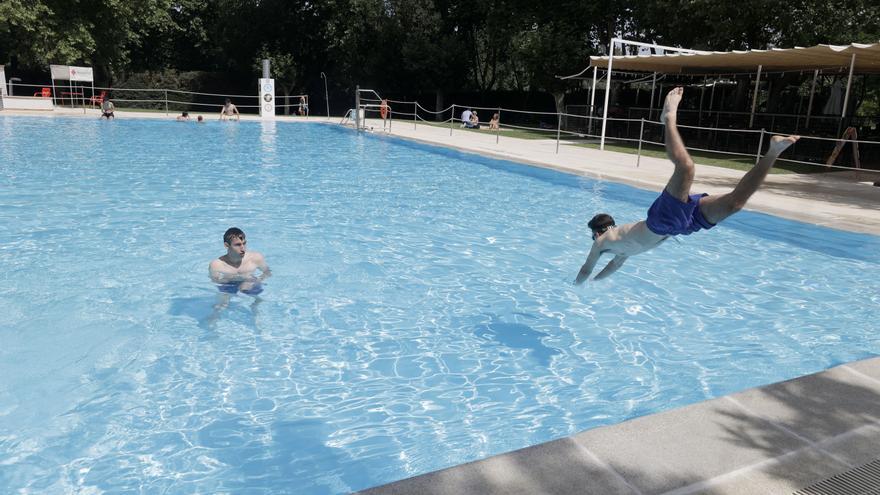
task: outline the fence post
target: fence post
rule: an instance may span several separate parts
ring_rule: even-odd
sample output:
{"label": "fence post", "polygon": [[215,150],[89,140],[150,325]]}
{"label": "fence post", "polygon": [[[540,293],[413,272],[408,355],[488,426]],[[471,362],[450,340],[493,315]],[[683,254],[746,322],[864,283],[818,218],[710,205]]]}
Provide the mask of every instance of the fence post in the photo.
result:
{"label": "fence post", "polygon": [[755,164],[757,164],[760,159],[761,155],[761,152],[763,144],[763,140],[765,131],[762,127],[760,134],[760,135],[757,152],[756,155]]}
{"label": "fence post", "polygon": [[417,117],[418,103],[416,100],[414,103],[414,116],[413,120],[414,126],[414,130],[418,129],[417,128]]}
{"label": "fence post", "polygon": [[499,142],[500,136],[500,127],[501,113],[501,109],[502,108],[498,107],[498,120],[496,124],[497,125],[496,130],[496,144],[500,143]]}
{"label": "fence post", "polygon": [[167,90],[165,90],[164,93],[165,101],[165,105],[166,117],[170,116],[169,115],[168,103],[168,99]]}
{"label": "fence post", "polygon": [[354,113],[355,121],[355,126],[357,131],[360,132],[361,130],[361,124],[360,122],[362,118],[360,107],[360,92],[359,85],[356,85],[355,105],[355,115]]}
{"label": "fence post", "polygon": [[644,117],[639,120],[641,120],[639,136],[638,148],[637,159],[637,169],[640,165],[640,160],[643,142],[643,133],[645,121]]}
{"label": "fence post", "polygon": [[452,104],[451,110],[452,110],[450,122],[450,136],[452,136],[453,129],[454,125],[455,111],[455,104]]}
{"label": "fence post", "polygon": [[558,120],[557,125],[557,131],[556,150],[556,154],[558,154],[559,150],[560,137],[561,131],[561,123],[562,115],[561,113],[557,113]]}

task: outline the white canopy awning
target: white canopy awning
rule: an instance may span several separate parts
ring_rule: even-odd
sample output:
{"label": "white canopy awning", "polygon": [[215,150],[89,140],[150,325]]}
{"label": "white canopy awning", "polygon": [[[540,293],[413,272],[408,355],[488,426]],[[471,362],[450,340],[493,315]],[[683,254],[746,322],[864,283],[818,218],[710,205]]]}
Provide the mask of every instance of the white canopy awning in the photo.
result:
{"label": "white canopy awning", "polygon": [[[754,72],[759,65],[766,71],[788,71],[838,69],[844,68],[848,70],[855,54],[854,74],[880,74],[880,43],[866,44],[853,43],[849,45],[818,45],[810,47],[798,47],[787,49],[777,49],[722,52],[712,51],[698,51],[694,53],[681,53],[630,55],[614,55],[613,62],[613,70],[672,74],[722,74]],[[590,56],[590,67],[608,68],[609,56]]]}

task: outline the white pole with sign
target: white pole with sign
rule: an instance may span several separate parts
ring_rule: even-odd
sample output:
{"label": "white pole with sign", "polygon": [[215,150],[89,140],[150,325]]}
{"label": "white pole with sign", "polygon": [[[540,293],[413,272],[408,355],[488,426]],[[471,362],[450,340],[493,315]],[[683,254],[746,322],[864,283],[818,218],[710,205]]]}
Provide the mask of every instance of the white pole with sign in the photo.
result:
{"label": "white pole with sign", "polygon": [[266,120],[275,118],[275,88],[274,79],[268,78],[261,78],[259,81],[259,90],[260,118]]}

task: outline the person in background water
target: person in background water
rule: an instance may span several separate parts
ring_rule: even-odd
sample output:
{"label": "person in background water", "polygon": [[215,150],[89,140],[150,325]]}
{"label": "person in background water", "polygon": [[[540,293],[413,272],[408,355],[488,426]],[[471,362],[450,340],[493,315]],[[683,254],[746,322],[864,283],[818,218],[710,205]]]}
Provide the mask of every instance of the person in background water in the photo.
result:
{"label": "person in background water", "polygon": [[177,121],[189,121],[190,119],[188,112],[184,111],[181,115],[176,118]]}

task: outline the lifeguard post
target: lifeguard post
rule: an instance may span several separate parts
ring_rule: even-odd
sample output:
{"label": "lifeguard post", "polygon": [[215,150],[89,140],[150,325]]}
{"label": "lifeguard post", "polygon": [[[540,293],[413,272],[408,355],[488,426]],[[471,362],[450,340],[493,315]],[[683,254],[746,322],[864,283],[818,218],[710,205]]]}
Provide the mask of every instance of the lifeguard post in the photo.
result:
{"label": "lifeguard post", "polygon": [[268,59],[263,59],[262,66],[263,77],[258,82],[259,106],[261,119],[266,120],[270,120],[275,118],[275,90],[274,79],[270,78],[270,63]]}

